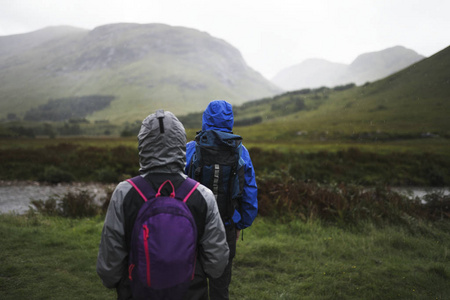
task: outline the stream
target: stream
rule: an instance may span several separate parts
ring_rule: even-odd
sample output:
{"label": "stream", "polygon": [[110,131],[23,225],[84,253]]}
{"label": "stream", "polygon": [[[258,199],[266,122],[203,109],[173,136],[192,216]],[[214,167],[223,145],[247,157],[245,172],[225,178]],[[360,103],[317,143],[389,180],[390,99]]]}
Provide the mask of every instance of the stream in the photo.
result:
{"label": "stream", "polygon": [[[23,214],[27,212],[31,204],[31,200],[46,200],[55,195],[64,195],[70,191],[76,193],[81,190],[86,190],[95,196],[95,201],[100,204],[102,200],[106,197],[106,189],[114,189],[116,184],[86,183],[76,183],[52,185],[33,181],[0,181],[0,213],[8,213]],[[450,195],[450,187],[442,188],[408,188],[398,187],[391,189],[412,198],[418,197],[421,199],[428,193],[437,192]]]}
{"label": "stream", "polygon": [[8,213],[23,214],[28,211],[32,200],[46,200],[55,195],[64,195],[70,192],[76,193],[82,190],[86,190],[95,196],[95,201],[100,204],[102,200],[106,197],[106,188],[114,189],[115,184],[87,183],[76,183],[52,185],[38,182],[28,181],[0,181],[0,213]]}

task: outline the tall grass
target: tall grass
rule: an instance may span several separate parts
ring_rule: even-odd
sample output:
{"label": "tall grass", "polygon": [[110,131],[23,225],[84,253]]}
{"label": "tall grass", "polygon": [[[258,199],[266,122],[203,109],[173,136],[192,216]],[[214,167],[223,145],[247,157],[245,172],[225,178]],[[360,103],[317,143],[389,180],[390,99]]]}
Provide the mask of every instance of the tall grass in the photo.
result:
{"label": "tall grass", "polygon": [[[92,217],[97,215],[101,212],[104,205],[100,207],[95,202],[95,196],[84,189],[77,192],[78,193],[69,192],[62,196],[53,196],[46,200],[32,200],[31,203],[35,207],[38,212],[53,216],[58,216],[75,218],[84,217]],[[111,197],[111,193],[107,193],[107,197]]]}
{"label": "tall grass", "polygon": [[116,182],[123,178],[137,175],[139,166],[137,149],[125,146],[106,147],[100,146],[81,146],[76,143],[60,143],[45,146],[41,148],[17,148],[0,150],[0,179],[7,180],[39,180],[53,183],[64,182],[69,182],[73,180],[82,181]]}
{"label": "tall grass", "polygon": [[325,183],[333,182],[338,183],[344,182],[367,186],[385,185],[396,186],[450,186],[450,156],[442,154],[398,152],[378,153],[370,151],[363,151],[355,147],[351,147],[347,149],[334,151],[322,150],[315,152],[283,152],[275,150],[265,151],[259,148],[250,148],[250,154],[257,174],[263,174],[281,170],[288,172],[291,176],[299,180],[314,181]]}
{"label": "tall grass", "polygon": [[[332,151],[325,149],[305,152],[293,151],[264,150],[260,148],[249,148],[257,175],[285,169],[295,179],[315,181],[322,183],[339,183],[343,182],[369,186],[382,185],[399,186],[450,186],[450,157],[448,153],[387,151],[382,153],[368,150],[362,150],[356,147],[348,147]],[[137,148],[127,145],[102,144],[101,140],[94,144],[82,142],[81,144],[75,140],[71,142],[45,144],[43,146],[0,148],[0,180],[38,180],[52,183],[78,181],[117,182],[125,178],[137,175],[139,166]]]}
{"label": "tall grass", "polygon": [[450,220],[450,195],[432,194],[427,195],[425,205],[420,198],[411,199],[383,186],[379,186],[372,188],[346,184],[319,184],[315,182],[305,182],[294,178],[285,172],[274,172],[269,175],[258,177],[258,192],[259,214],[263,216],[274,217],[281,221],[289,222],[293,220],[300,220],[307,222],[319,220],[328,224],[335,224],[342,227],[356,226],[362,222],[370,222],[381,226],[386,224],[397,225],[405,225],[407,229],[416,226],[417,222],[446,220]]}

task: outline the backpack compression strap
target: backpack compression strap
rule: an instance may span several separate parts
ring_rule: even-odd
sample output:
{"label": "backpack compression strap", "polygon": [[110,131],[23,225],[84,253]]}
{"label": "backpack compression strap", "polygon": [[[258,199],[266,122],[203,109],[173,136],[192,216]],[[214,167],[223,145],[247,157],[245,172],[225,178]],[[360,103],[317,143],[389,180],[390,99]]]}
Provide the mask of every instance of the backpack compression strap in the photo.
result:
{"label": "backpack compression strap", "polygon": [[144,200],[146,202],[148,201],[147,200],[152,198],[155,197],[156,193],[150,184],[141,176],[137,176],[127,180],[136,190]]}

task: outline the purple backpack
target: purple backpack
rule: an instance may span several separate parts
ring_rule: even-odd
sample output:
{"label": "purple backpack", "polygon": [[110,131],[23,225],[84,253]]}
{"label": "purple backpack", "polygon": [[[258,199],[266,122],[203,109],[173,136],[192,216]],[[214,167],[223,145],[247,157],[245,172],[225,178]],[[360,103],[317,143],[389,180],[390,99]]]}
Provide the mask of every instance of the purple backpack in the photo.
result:
{"label": "purple backpack", "polygon": [[[181,299],[187,290],[191,281],[194,277],[196,258],[197,230],[195,222],[186,202],[191,195],[196,189],[199,183],[188,177],[175,192],[172,182],[168,180],[164,182],[156,192],[148,182],[141,176],[126,180],[135,188],[145,201],[138,213],[133,229],[131,239],[131,248],[129,258],[129,277],[132,291],[133,299]],[[168,183],[173,189],[170,196],[161,196],[161,188]]]}

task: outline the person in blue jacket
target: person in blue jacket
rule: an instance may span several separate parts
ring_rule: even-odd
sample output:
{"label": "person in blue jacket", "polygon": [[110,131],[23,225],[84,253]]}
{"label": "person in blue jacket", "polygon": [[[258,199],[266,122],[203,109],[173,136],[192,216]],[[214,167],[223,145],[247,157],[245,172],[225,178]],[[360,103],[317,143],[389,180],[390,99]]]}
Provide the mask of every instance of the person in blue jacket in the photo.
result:
{"label": "person in blue jacket", "polygon": [[[209,285],[209,293],[210,299],[229,299],[229,285],[231,281],[231,277],[232,261],[236,252],[236,243],[240,235],[241,230],[251,226],[257,214],[258,207],[257,194],[257,187],[255,177],[255,173],[248,150],[242,144],[242,153],[241,158],[245,161],[244,169],[245,175],[242,202],[242,208],[239,213],[236,209],[231,220],[234,222],[224,222],[230,252],[228,264],[222,276],[216,279],[208,277]],[[223,100],[211,101],[202,115],[202,131],[213,130],[228,132],[232,132],[234,122],[234,118],[231,104]],[[186,166],[185,171],[187,175],[193,157],[195,153],[196,144],[194,140],[186,144]],[[206,276],[204,280],[206,283]]]}

